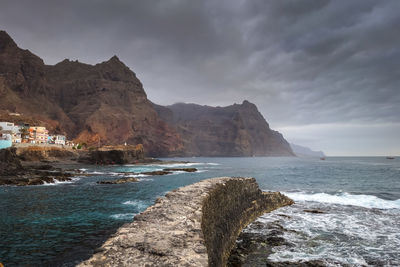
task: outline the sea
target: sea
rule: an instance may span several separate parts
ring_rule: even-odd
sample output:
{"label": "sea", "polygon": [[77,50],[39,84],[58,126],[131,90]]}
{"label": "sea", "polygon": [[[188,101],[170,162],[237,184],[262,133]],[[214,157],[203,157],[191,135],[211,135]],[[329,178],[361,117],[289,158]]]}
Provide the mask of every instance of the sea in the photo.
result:
{"label": "sea", "polygon": [[[78,166],[82,171],[93,175],[78,177],[68,182],[25,187],[7,186],[0,187],[0,263],[7,267],[14,266],[74,266],[91,255],[118,227],[133,220],[134,216],[143,211],[170,190],[209,178],[230,176],[255,177],[261,189],[265,191],[280,191],[294,200],[295,204],[264,215],[257,219],[258,224],[266,226],[255,229],[247,229],[243,231],[256,231],[267,234],[270,222],[277,222],[286,230],[282,236],[290,245],[275,246],[267,258],[274,262],[293,262],[315,260],[323,261],[327,266],[400,266],[400,159],[387,159],[383,157],[327,157],[327,159],[290,157],[212,158],[199,157],[166,159],[191,162],[165,165]],[[140,182],[121,184],[96,184],[97,181],[118,179],[126,172],[142,172],[158,170],[170,167],[193,167],[199,169],[196,173],[176,172],[163,176],[136,175]],[[312,210],[319,212],[306,212]]]}

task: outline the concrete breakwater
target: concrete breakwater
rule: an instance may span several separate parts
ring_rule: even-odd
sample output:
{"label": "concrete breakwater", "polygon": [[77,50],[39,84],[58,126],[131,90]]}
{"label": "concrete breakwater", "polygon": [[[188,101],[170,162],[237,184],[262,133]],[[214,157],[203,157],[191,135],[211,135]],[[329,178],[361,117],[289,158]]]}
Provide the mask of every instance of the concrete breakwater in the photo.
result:
{"label": "concrete breakwater", "polygon": [[254,178],[234,178],[224,177],[204,180],[200,182],[171,191],[164,197],[157,199],[156,203],[135,217],[134,221],[123,226],[99,248],[97,253],[77,266],[84,266],[225,266],[230,253],[241,230],[249,223],[262,214],[284,206],[293,204],[292,200],[277,192],[261,192]]}

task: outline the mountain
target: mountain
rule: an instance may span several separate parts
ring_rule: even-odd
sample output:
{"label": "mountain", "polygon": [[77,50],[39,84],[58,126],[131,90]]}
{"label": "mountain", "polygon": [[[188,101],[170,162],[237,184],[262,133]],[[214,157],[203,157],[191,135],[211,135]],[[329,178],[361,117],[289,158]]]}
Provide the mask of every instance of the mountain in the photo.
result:
{"label": "mountain", "polygon": [[[27,50],[21,49],[5,31],[0,31],[0,120],[19,120],[46,126],[51,132],[67,134],[68,138],[73,139],[77,142],[85,142],[90,146],[128,144],[143,144],[146,154],[152,156],[265,156],[282,156],[293,155],[289,145],[281,134],[270,129],[268,124],[254,105],[247,101],[227,107],[212,107],[189,104],[178,104],[166,107],[155,105],[148,100],[142,84],[133,72],[115,56],[104,62],[95,65],[91,65],[67,59],[55,65],[45,65],[42,59]],[[17,118],[8,116],[10,112],[23,114]]]}
{"label": "mountain", "polygon": [[290,143],[290,145],[294,153],[295,154],[300,157],[325,157],[325,154],[321,151],[314,151],[307,147],[302,146]]}
{"label": "mountain", "polygon": [[180,103],[165,107],[156,105],[154,106],[159,115],[163,120],[177,131],[183,139],[185,155],[190,156],[294,156],[290,146],[280,133],[275,131],[271,130],[268,124],[255,105],[244,100],[242,104],[236,104],[225,107],[214,107]]}
{"label": "mountain", "polygon": [[125,142],[132,144],[142,143],[149,155],[162,156],[177,152],[183,148],[181,139],[178,134],[159,118],[151,103],[148,99],[141,83],[133,72],[115,56],[109,60],[93,66],[75,61],[65,60],[53,66],[45,65],[41,59],[27,50],[20,49],[6,32],[0,30],[0,109],[4,115],[8,112],[16,112],[35,117],[51,130],[64,133],[80,142],[85,142],[91,144],[121,144]]}

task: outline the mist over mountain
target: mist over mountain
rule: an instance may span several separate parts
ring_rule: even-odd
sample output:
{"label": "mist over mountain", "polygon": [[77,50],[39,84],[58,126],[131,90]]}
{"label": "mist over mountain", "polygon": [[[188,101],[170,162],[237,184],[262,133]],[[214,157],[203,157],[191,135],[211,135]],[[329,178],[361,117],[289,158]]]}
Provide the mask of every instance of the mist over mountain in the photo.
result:
{"label": "mist over mountain", "polygon": [[323,151],[314,151],[307,147],[298,145],[291,143],[290,142],[290,146],[295,155],[301,157],[325,157],[325,155]]}

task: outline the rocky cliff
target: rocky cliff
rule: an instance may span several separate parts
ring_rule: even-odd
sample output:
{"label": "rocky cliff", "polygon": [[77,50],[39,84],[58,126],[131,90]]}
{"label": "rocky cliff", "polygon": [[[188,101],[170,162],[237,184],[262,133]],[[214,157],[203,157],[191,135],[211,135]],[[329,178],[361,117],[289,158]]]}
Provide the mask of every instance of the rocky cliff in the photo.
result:
{"label": "rocky cliff", "polygon": [[[246,101],[239,105],[234,105],[222,108],[202,106],[191,104],[178,104],[166,107],[154,105],[149,101],[141,83],[134,73],[115,56],[104,62],[94,65],[67,60],[51,66],[44,64],[43,60],[27,50],[20,49],[5,31],[0,31],[0,120],[9,121],[25,121],[45,126],[55,133],[65,133],[76,141],[96,146],[101,145],[138,144],[143,144],[145,153],[150,156],[290,156],[294,155],[288,144],[278,132],[273,131],[254,105]],[[9,117],[8,112],[23,113],[22,117]]]}
{"label": "rocky cliff", "polygon": [[106,241],[97,254],[77,266],[206,266],[225,266],[230,253],[241,230],[254,219],[262,214],[284,206],[290,205],[294,202],[280,193],[269,193],[261,192],[254,178],[213,178],[169,192],[166,196],[157,200],[155,204],[142,213],[136,216],[133,222],[122,226],[113,237]]}
{"label": "rocky cliff", "polygon": [[255,105],[245,100],[242,104],[236,104],[225,107],[214,107],[180,103],[165,107],[154,105],[160,117],[177,131],[183,139],[184,145],[184,155],[191,156],[294,156],[289,144],[279,132],[271,130],[268,124]]}
{"label": "rocky cliff", "polygon": [[6,32],[0,30],[0,113],[15,112],[32,115],[50,129],[56,132],[63,132],[80,142],[96,144],[121,144],[125,142],[133,144],[143,143],[146,152],[150,155],[163,156],[183,149],[181,140],[177,133],[160,120],[151,103],[148,99],[141,83],[133,72],[115,56],[105,62],[94,65],[85,64],[75,61],[65,60],[53,66],[45,65],[41,59],[30,52],[19,48]]}

